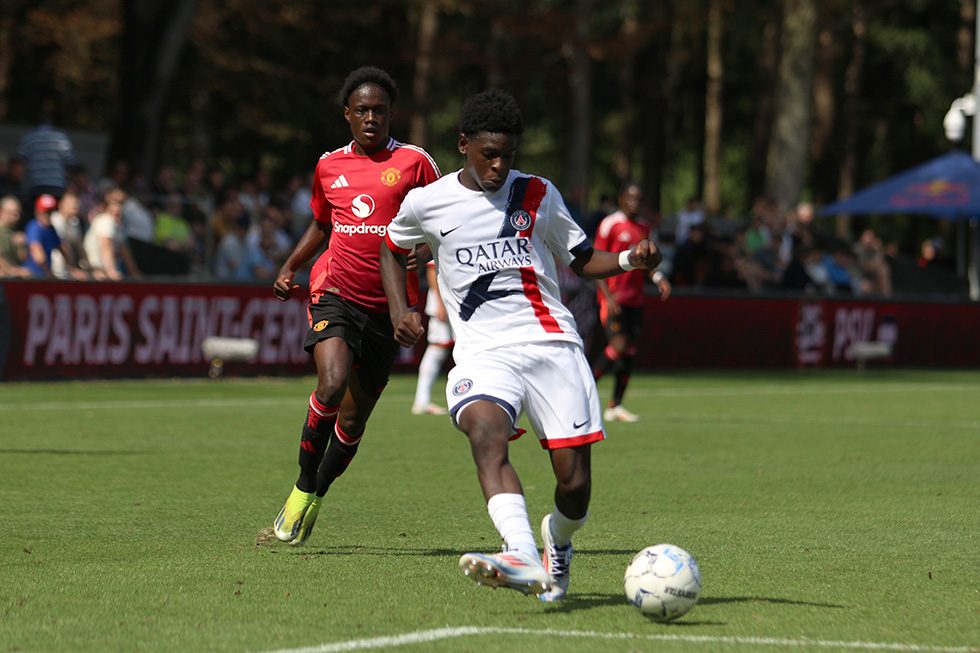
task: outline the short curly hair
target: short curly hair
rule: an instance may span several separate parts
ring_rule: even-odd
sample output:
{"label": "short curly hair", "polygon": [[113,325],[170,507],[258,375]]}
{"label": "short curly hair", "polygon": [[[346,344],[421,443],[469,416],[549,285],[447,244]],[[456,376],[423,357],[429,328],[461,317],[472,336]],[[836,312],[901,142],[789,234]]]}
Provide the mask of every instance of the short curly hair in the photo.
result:
{"label": "short curly hair", "polygon": [[394,105],[399,93],[397,84],[389,74],[382,69],[372,66],[364,66],[351,72],[346,79],[342,88],[339,93],[338,98],[341,105],[347,107],[352,93],[365,84],[374,84],[385,90],[389,97],[390,104]]}
{"label": "short curly hair", "polygon": [[521,113],[516,101],[510,94],[498,89],[491,89],[472,96],[466,100],[460,112],[459,125],[459,132],[468,136],[483,132],[519,135],[523,132],[523,125]]}

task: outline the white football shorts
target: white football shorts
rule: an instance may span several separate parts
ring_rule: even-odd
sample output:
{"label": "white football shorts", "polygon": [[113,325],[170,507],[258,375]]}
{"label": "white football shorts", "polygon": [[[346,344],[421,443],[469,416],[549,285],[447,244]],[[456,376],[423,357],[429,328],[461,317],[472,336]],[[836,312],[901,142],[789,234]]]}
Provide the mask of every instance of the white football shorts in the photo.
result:
{"label": "white football shorts", "polygon": [[446,392],[449,409],[454,425],[458,426],[459,414],[475,400],[488,400],[498,404],[510,415],[514,425],[514,439],[524,432],[516,426],[525,412],[543,448],[554,449],[577,446],[599,441],[605,438],[602,420],[602,410],[593,374],[580,345],[564,342],[546,342],[499,347],[476,353],[450,370]]}
{"label": "white football shorts", "polygon": [[427,340],[428,343],[445,347],[451,346],[454,342],[454,336],[450,322],[441,320],[431,315],[426,326]]}

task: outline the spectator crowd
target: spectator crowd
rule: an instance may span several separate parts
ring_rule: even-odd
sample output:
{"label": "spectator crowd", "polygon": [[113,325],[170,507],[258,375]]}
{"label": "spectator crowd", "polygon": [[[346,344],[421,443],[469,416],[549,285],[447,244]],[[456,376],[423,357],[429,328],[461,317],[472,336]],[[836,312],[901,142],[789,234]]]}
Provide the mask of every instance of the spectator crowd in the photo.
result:
{"label": "spectator crowd", "polygon": [[871,229],[865,229],[853,243],[814,228],[815,207],[807,202],[788,209],[769,199],[759,198],[745,220],[709,219],[698,201],[693,199],[669,221],[654,220],[660,227],[657,239],[665,253],[665,262],[662,266],[675,287],[742,289],[750,293],[774,292],[783,290],[825,295],[845,295],[888,298],[892,296],[892,275],[882,242]]}
{"label": "spectator crowd", "polygon": [[236,184],[228,184],[222,171],[208,168],[198,160],[181,174],[172,166],[162,166],[150,180],[130,173],[128,164],[116,162],[102,179],[92,181],[84,165],[66,164],[63,184],[38,187],[28,182],[26,158],[19,154],[9,158],[0,153],[0,277],[88,280],[140,279],[149,274],[235,281],[272,280],[313,214],[309,206],[311,174],[296,173],[279,192],[272,191],[266,170]]}
{"label": "spectator crowd", "polygon": [[[226,281],[271,281],[313,217],[310,207],[312,172],[294,174],[277,190],[266,170],[231,184],[220,168],[209,168],[199,159],[180,172],[172,165],[162,165],[150,179],[132,173],[125,161],[114,162],[103,178],[93,181],[85,167],[77,163],[68,137],[42,118],[38,127],[25,136],[15,156],[0,155],[0,277],[110,280],[139,279],[147,275],[185,276]],[[675,287],[742,289],[751,293],[786,290],[820,294],[891,297],[891,273],[882,243],[872,230],[865,230],[853,244],[813,230],[814,207],[806,203],[787,209],[768,199],[757,199],[746,220],[709,219],[698,200],[692,197],[680,211],[666,219],[646,210],[666,259],[661,267]],[[599,221],[614,208],[610,198],[605,198],[587,218],[573,208],[573,213],[592,236]]]}

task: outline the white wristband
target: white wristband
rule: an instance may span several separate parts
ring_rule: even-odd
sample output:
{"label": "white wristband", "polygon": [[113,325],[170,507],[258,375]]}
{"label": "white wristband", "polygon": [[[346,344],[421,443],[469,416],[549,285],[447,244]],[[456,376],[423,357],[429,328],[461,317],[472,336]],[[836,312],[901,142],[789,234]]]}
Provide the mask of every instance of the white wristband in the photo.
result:
{"label": "white wristband", "polygon": [[637,269],[637,267],[630,264],[628,259],[629,257],[629,250],[625,250],[620,253],[619,258],[619,264],[621,268],[625,271],[631,271]]}
{"label": "white wristband", "polygon": [[659,284],[665,278],[662,272],[658,271],[655,271],[652,276],[652,281],[655,283]]}

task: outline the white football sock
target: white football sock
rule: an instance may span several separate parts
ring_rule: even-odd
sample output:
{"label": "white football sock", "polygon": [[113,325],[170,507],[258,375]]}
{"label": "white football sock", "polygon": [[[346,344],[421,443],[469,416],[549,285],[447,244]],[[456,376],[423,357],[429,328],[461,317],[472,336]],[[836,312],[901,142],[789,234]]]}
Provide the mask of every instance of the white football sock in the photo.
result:
{"label": "white football sock", "polygon": [[585,525],[589,515],[588,513],[582,518],[573,520],[568,518],[560,512],[556,505],[552,514],[552,518],[550,524],[550,532],[554,545],[558,548],[563,548],[569,544],[574,533]]}
{"label": "white football sock", "polygon": [[524,496],[520,494],[508,493],[503,493],[492,496],[488,502],[488,511],[494,524],[510,551],[517,551],[525,554],[536,560],[539,559],[539,553],[530,524]]}
{"label": "white football sock", "polygon": [[427,406],[431,401],[431,389],[441,370],[444,361],[449,352],[449,348],[430,344],[426,349],[419,363],[417,387],[414,402],[415,406]]}

